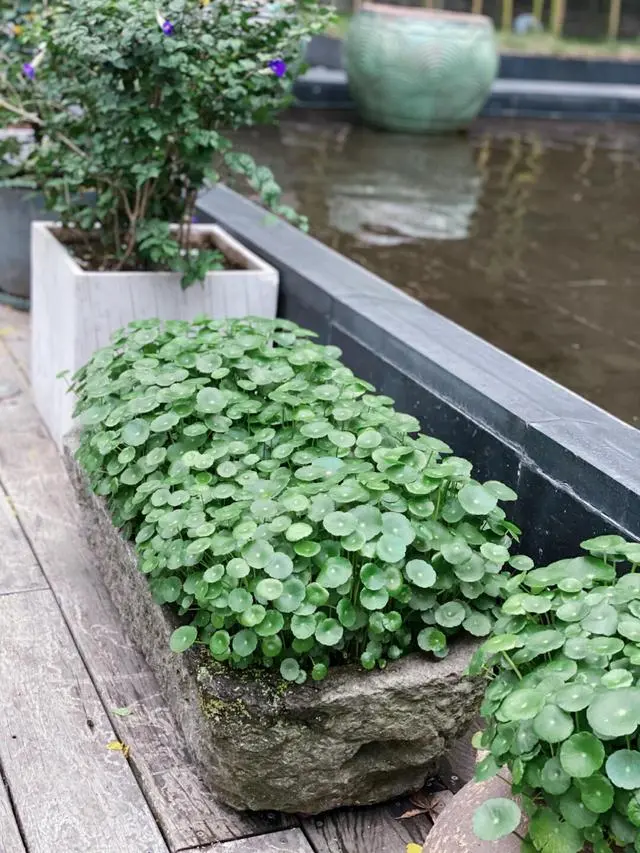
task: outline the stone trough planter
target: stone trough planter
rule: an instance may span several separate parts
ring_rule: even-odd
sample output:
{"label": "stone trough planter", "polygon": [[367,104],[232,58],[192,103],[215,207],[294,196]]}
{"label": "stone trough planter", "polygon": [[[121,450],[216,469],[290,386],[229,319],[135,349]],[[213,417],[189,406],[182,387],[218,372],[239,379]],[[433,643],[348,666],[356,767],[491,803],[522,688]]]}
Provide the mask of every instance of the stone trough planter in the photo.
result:
{"label": "stone trough planter", "polygon": [[86,534],[100,567],[102,577],[133,641],[139,646],[159,682],[194,759],[198,762],[204,779],[221,798],[235,809],[317,813],[339,806],[376,803],[419,788],[435,770],[439,758],[466,729],[476,713],[483,690],[483,681],[462,676],[478,641],[468,639],[455,643],[448,658],[440,661],[416,654],[388,666],[385,670],[367,673],[355,667],[336,668],[324,682],[291,687],[270,674],[235,673],[212,661],[207,654],[191,650],[179,656],[169,650],[169,636],[177,625],[172,613],[154,603],[145,576],[138,571],[134,550],[113,527],[105,502],[91,492],[73,454],[75,444],[72,436],[65,445],[65,462],[82,509]]}

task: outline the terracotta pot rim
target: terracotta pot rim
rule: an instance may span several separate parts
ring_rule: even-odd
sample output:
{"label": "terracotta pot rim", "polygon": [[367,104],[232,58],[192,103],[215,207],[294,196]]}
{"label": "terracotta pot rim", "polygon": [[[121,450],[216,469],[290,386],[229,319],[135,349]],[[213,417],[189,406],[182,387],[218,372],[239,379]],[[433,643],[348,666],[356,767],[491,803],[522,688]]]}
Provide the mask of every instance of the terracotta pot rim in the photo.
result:
{"label": "terracotta pot rim", "polygon": [[422,7],[404,6],[399,6],[373,2],[363,2],[357,11],[373,12],[390,15],[398,17],[414,17],[426,19],[432,18],[445,19],[455,21],[459,21],[463,20],[467,23],[486,24],[487,22],[492,23],[491,19],[485,15],[457,12],[435,9],[427,9]]}

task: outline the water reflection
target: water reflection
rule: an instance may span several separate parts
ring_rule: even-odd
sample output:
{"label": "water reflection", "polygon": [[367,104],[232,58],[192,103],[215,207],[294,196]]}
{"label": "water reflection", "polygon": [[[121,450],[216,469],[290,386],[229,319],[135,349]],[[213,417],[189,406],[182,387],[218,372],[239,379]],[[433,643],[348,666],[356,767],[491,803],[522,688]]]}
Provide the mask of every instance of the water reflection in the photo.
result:
{"label": "water reflection", "polygon": [[[468,237],[471,219],[476,207],[481,184],[480,174],[475,164],[472,150],[465,139],[435,140],[423,144],[413,136],[390,135],[383,146],[361,147],[359,134],[349,134],[343,150],[342,169],[334,168],[328,194],[328,225],[343,234],[353,236],[361,243],[373,246],[397,246],[417,240],[462,240]],[[425,185],[424,175],[429,175],[429,181]]]}
{"label": "water reflection", "polygon": [[347,124],[287,121],[278,129],[243,134],[242,142],[262,161],[270,164],[292,200],[310,218],[312,233],[327,244],[374,271],[438,311],[620,417],[640,426],[640,131],[632,127],[574,127],[553,122],[528,125],[503,121],[478,125],[470,138],[422,139],[379,133]]}

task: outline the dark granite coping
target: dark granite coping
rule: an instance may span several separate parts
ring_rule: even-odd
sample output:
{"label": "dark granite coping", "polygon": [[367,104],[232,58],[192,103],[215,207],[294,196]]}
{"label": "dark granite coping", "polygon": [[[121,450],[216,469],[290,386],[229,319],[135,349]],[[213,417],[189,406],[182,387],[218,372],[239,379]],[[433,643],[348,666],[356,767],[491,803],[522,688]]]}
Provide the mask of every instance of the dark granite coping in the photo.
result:
{"label": "dark granite coping", "polygon": [[279,220],[224,186],[204,194],[198,203],[201,215],[220,223],[281,272],[280,314],[317,331],[322,339],[342,347],[348,366],[396,399],[398,407],[421,418],[424,429],[451,443],[459,454],[470,458],[484,476],[504,479],[521,492],[515,519],[531,529],[526,543],[532,556],[552,556],[577,550],[580,539],[609,529],[640,538],[640,432],[552,381],[421,304],[392,285],[296,229]]}
{"label": "dark granite coping", "polygon": [[[508,53],[502,53],[500,60],[499,77],[504,79],[560,81],[582,83],[623,84],[640,84],[640,60],[602,57],[558,56]],[[333,69],[340,69],[343,63],[342,50],[342,39],[323,35],[312,37],[306,52],[306,60],[309,65]]]}
{"label": "dark granite coping", "polygon": [[[640,85],[608,83],[563,82],[532,79],[497,79],[493,84],[490,96],[481,113],[484,116],[568,118],[576,120],[609,120],[640,121]],[[342,69],[314,67],[296,81],[294,89],[298,105],[320,109],[334,109],[355,110],[349,91],[346,72]]]}

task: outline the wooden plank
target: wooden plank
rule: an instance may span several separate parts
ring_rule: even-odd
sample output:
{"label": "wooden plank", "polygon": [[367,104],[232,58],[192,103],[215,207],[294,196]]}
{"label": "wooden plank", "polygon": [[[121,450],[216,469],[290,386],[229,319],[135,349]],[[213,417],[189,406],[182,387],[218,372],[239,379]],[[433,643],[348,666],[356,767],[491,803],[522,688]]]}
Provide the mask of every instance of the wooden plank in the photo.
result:
{"label": "wooden plank", "polygon": [[[292,829],[284,832],[279,832],[231,841],[193,850],[193,853],[315,853],[300,829]],[[181,853],[191,853],[191,851],[181,851]],[[364,850],[356,853],[369,853]]]}
{"label": "wooden plank", "polygon": [[0,853],[26,853],[12,808],[4,781],[0,777]]}
{"label": "wooden plank", "polygon": [[115,735],[51,592],[44,590],[0,597],[0,682],[3,688],[3,711],[0,717],[0,758],[30,853],[47,853],[61,849],[68,853],[102,853],[108,849],[124,853],[161,853],[168,850],[123,753],[109,750],[107,744],[116,740]]}
{"label": "wooden plank", "polygon": [[455,793],[465,784],[472,779],[475,771],[476,757],[476,752],[471,743],[471,739],[476,732],[484,728],[483,720],[478,716],[466,733],[454,743],[448,753],[444,756],[441,766],[439,775],[441,779],[448,788]]}
{"label": "wooden plank", "polygon": [[36,589],[46,589],[47,585],[28,543],[21,529],[12,503],[0,487],[0,595]]}
{"label": "wooden plank", "polygon": [[0,335],[10,346],[13,357],[24,378],[28,381],[30,343],[29,345],[29,314],[0,304]]}
{"label": "wooden plank", "polygon": [[431,821],[426,814],[400,819],[402,815],[415,808],[409,799],[403,798],[387,805],[339,810],[303,820],[302,824],[304,831],[317,853],[406,853],[407,843],[423,844],[432,825]]}
{"label": "wooden plank", "polygon": [[[201,780],[157,685],[142,656],[128,638],[99,575],[99,569],[78,530],[76,505],[62,462],[25,391],[16,398],[0,404],[0,476],[41,563],[107,710],[128,707],[132,712],[126,717],[113,716],[112,723],[120,738],[131,745],[130,762],[173,851],[276,830],[296,824],[295,818],[238,813],[221,804]],[[0,382],[19,380],[14,363],[1,354],[3,342],[0,337]]]}

